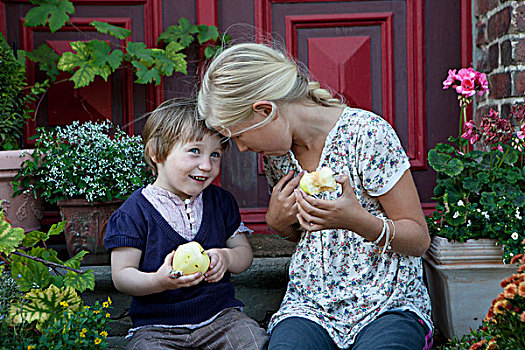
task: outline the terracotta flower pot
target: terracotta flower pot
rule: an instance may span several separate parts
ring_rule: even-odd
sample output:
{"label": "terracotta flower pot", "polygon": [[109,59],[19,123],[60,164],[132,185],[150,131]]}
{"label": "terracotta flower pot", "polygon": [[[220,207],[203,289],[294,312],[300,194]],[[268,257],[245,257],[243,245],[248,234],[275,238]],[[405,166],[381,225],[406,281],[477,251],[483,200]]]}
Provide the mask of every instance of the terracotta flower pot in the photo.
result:
{"label": "terracotta flower pot", "polygon": [[23,194],[13,198],[13,189],[11,184],[21,165],[24,161],[30,158],[33,151],[32,149],[25,149],[23,150],[0,151],[0,197],[2,208],[13,227],[21,227],[27,232],[40,229],[41,225],[41,220],[44,213],[44,201],[40,198],[35,198],[31,195],[27,194]]}
{"label": "terracotta flower pot", "polygon": [[85,265],[101,265],[110,263],[110,254],[106,250],[103,243],[107,223],[112,213],[119,208],[123,201],[119,200],[104,202],[89,202],[83,199],[73,199],[58,202],[62,219],[66,221],[66,226],[64,232],[68,251],[71,257],[83,250],[90,252],[84,258],[82,262]]}

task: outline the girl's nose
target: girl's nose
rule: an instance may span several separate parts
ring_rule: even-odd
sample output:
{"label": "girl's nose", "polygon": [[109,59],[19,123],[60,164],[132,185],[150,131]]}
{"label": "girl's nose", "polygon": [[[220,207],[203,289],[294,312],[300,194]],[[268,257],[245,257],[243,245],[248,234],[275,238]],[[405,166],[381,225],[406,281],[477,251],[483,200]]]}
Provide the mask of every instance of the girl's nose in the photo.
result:
{"label": "girl's nose", "polygon": [[237,140],[236,139],[236,143],[238,148],[240,152],[244,152],[249,151],[249,148],[245,145],[244,145]]}

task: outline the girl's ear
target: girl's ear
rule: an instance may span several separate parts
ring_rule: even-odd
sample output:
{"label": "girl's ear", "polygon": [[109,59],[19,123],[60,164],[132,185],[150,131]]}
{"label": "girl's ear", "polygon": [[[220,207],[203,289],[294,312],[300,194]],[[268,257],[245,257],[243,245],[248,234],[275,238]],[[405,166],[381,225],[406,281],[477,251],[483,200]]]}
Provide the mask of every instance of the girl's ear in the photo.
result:
{"label": "girl's ear", "polygon": [[260,114],[265,118],[269,116],[272,112],[274,108],[276,109],[274,112],[276,116],[278,111],[276,106],[275,104],[268,101],[262,100],[264,101],[259,101],[255,102],[252,106],[252,108],[255,114]]}

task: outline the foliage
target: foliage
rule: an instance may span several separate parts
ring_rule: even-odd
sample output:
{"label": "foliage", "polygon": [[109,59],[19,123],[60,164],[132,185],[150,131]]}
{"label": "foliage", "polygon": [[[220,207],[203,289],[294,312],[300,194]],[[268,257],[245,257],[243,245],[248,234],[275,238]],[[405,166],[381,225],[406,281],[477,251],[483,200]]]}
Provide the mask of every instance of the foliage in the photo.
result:
{"label": "foliage", "polygon": [[151,180],[152,175],[143,158],[143,148],[140,136],[129,136],[117,126],[113,126],[111,122],[105,121],[100,123],[88,122],[82,124],[76,121],[69,125],[49,130],[42,128],[37,129],[36,146],[32,159],[26,160],[22,165],[13,182],[16,195],[28,190],[38,193],[51,204],[65,199],[82,198],[90,202],[127,198],[131,193]]}
{"label": "foliage", "polygon": [[[485,350],[493,349],[506,350],[525,349],[525,256],[521,253],[519,254],[514,256],[510,263],[519,263],[518,272],[501,281],[501,286],[503,290],[492,302],[491,306],[482,324],[478,329],[463,337],[453,339],[441,349],[444,350],[460,349],[479,350]],[[520,243],[522,253],[525,246],[525,240]]]}
{"label": "foliage", "polygon": [[[437,171],[437,181],[433,197],[437,201],[436,210],[426,218],[431,232],[443,237],[460,242],[473,238],[495,238],[504,248],[503,259],[507,262],[521,251],[520,243],[525,237],[525,223],[523,219],[525,215],[525,179],[524,156],[525,106],[517,103],[507,117],[501,117],[493,110],[483,117],[479,127],[471,121],[466,121],[466,108],[476,91],[483,93],[487,91],[486,84],[463,84],[472,87],[471,91],[465,88],[459,89],[461,82],[455,71],[449,71],[449,78],[444,82],[445,88],[452,86],[458,90],[461,109],[460,137],[448,139],[449,143],[438,143],[434,149],[429,151],[428,158],[429,164]],[[470,73],[473,79],[477,75],[480,81],[484,83],[484,78],[470,68],[465,74]],[[469,151],[468,141],[477,149]]]}
{"label": "foliage", "polygon": [[[0,210],[0,245],[2,249],[0,256],[1,263],[0,288],[0,332],[3,336],[1,349],[79,349],[106,348],[108,309],[111,302],[108,298],[101,306],[98,302],[91,308],[84,305],[78,293],[89,289],[93,290],[95,282],[93,271],[79,271],[80,263],[85,251],[64,262],[60,260],[54,250],[47,248],[45,242],[49,237],[61,233],[65,226],[64,222],[52,226],[47,233],[36,231],[26,233],[10,226]],[[16,232],[14,239],[9,235]]]}
{"label": "foliage", "polygon": [[36,100],[37,96],[45,91],[48,85],[48,80],[43,83],[38,83],[31,87],[25,82],[25,57],[16,57],[12,49],[6,41],[2,33],[0,33],[0,64],[2,68],[0,71],[0,150],[10,150],[20,148],[20,142],[22,138],[23,128],[24,122],[29,119],[32,112],[30,104]]}
{"label": "foliage", "polygon": [[[170,76],[176,72],[187,74],[187,55],[182,51],[189,47],[197,40],[198,44],[204,46],[204,57],[211,58],[221,46],[222,42],[230,41],[230,37],[226,35],[219,35],[218,27],[203,25],[193,25],[185,18],[180,18],[178,24],[168,27],[165,32],[159,35],[156,43],[162,43],[164,47],[154,48],[148,48],[144,42],[130,42],[131,31],[105,22],[95,21],[90,23],[99,33],[108,35],[124,43],[113,48],[114,43],[106,40],[76,41],[70,43],[73,52],[65,52],[62,56],[36,55],[27,55],[30,59],[38,63],[41,69],[47,73],[53,82],[59,70],[72,73],[70,80],[74,82],[75,88],[87,86],[98,76],[106,80],[110,74],[123,67],[132,67],[136,77],[135,82],[142,84],[154,83],[160,85],[162,76]],[[48,22],[51,32],[55,32],[71,20],[69,15],[74,13],[74,8],[72,2],[65,0],[31,0],[32,4],[37,5],[26,14],[25,26],[43,26]],[[48,52],[53,50],[46,44],[42,44],[35,52]]]}

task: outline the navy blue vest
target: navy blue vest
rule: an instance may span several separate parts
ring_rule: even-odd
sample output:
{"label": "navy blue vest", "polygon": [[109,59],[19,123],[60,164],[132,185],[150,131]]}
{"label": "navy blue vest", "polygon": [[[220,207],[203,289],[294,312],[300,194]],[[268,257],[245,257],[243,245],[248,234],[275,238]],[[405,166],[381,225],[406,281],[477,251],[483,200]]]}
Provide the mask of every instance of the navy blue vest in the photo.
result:
{"label": "navy blue vest", "polygon": [[[226,308],[244,306],[241,302],[234,297],[234,289],[228,271],[220,282],[212,283],[202,282],[198,285],[139,297],[133,297],[129,312],[134,327],[157,324],[168,325],[197,324],[209,319]],[[142,250],[142,255],[138,270],[146,272],[155,272],[162,264],[167,254],[188,241],[179,235],[143,195],[140,188],[131,195],[111,217],[108,223],[104,243],[107,249],[122,247],[133,247]],[[240,225],[241,219],[237,202],[231,194],[222,188],[212,185],[203,191],[203,212],[201,226],[194,240],[200,243],[204,249],[224,248],[226,241]]]}

